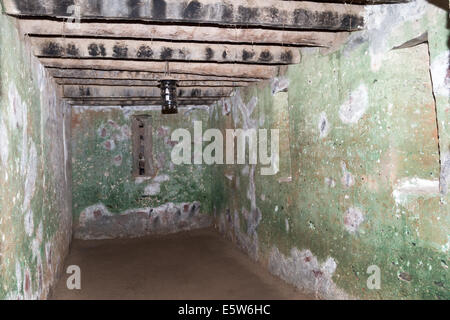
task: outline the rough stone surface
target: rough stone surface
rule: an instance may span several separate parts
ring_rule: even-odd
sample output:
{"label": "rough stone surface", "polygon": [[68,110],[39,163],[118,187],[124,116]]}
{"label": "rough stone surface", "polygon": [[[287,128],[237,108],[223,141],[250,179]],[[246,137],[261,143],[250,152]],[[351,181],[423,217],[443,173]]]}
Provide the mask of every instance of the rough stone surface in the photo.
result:
{"label": "rough stone surface", "polygon": [[[282,117],[289,123],[288,135],[280,132],[280,144],[289,141],[289,148],[283,149],[280,160],[290,157],[292,180],[285,180],[278,176],[259,176],[260,164],[254,167],[255,174],[243,175],[241,166],[216,168],[219,178],[214,181],[213,190],[223,190],[223,196],[214,198],[215,226],[251,256],[287,282],[324,298],[407,299],[449,299],[449,196],[448,192],[450,143],[448,85],[448,37],[447,12],[422,0],[404,4],[366,7],[367,30],[351,34],[349,41],[332,52],[315,49],[302,49],[302,63],[290,67],[285,74],[278,75],[288,86],[280,85],[277,79],[240,90],[233,98],[220,103],[211,116],[213,126],[225,129],[245,128],[249,123],[259,129],[283,129],[279,111],[286,102],[280,95],[287,95],[288,114]],[[367,287],[368,267],[379,266],[381,273],[381,289],[372,291]],[[402,49],[391,50],[427,32],[429,42]],[[258,208],[258,220],[253,220],[252,208]]]}
{"label": "rough stone surface", "polygon": [[44,299],[48,296],[61,272],[63,267],[62,263],[67,253],[71,236],[71,181],[70,154],[66,147],[70,131],[70,108],[56,97],[56,85],[38,62],[32,55],[28,40],[20,37],[11,18],[0,15],[0,156],[1,160],[0,177],[0,299]]}
{"label": "rough stone surface", "polygon": [[[154,233],[161,234],[209,226],[211,222],[210,211],[210,198],[211,168],[200,165],[185,165],[175,166],[171,160],[171,151],[175,144],[171,139],[172,130],[185,127],[192,132],[193,120],[203,120],[205,128],[208,124],[210,114],[201,108],[181,110],[179,115],[168,117],[161,116],[161,111],[144,106],[124,108],[97,107],[93,109],[75,106],[72,117],[73,199],[74,233],[76,238],[88,239],[118,238],[143,236]],[[152,166],[155,171],[145,176],[132,176],[132,156],[131,117],[135,114],[147,114],[151,116],[153,151]]]}
{"label": "rough stone surface", "polygon": [[211,226],[211,217],[200,212],[201,206],[199,202],[178,204],[169,203],[156,208],[145,208],[128,210],[119,214],[112,214],[105,206],[101,204],[86,208],[80,215],[75,231],[75,238],[85,240],[127,238],[141,237],[153,234],[168,234],[183,231],[207,227]]}

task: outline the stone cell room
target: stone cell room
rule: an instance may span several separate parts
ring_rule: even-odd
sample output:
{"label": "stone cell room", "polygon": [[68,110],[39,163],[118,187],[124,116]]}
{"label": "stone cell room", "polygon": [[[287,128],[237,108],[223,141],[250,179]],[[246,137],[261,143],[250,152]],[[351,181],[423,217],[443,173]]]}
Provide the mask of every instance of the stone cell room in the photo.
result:
{"label": "stone cell room", "polygon": [[[439,300],[450,300],[450,19],[448,0],[48,0],[0,0],[0,300]],[[186,306],[180,313],[199,312]]]}

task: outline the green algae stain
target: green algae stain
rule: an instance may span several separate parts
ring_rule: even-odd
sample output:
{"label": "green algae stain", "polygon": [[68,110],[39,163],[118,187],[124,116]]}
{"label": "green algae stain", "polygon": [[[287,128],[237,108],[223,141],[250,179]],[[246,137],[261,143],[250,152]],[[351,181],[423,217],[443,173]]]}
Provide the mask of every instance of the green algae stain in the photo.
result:
{"label": "green algae stain", "polygon": [[[103,110],[74,112],[72,121],[73,179],[73,212],[76,220],[84,209],[101,202],[114,214],[118,214],[130,209],[154,207],[170,202],[176,203],[200,201],[205,212],[210,212],[210,184],[212,180],[210,169],[200,165],[174,165],[171,160],[171,152],[174,144],[171,140],[171,133],[178,128],[185,128],[192,133],[194,120],[202,121],[206,129],[209,119],[209,114],[201,110],[192,112],[185,116],[181,115],[168,117],[161,116],[160,112],[152,111],[147,112],[151,117],[153,144],[153,166],[155,170],[153,175],[141,180],[132,176],[131,115],[118,110]],[[156,183],[160,191],[145,197],[145,187]]]}
{"label": "green algae stain", "polygon": [[[46,296],[56,277],[54,270],[58,260],[63,258],[68,246],[66,233],[70,234],[70,222],[68,218],[70,203],[68,194],[70,188],[64,178],[65,169],[63,156],[63,137],[59,135],[63,131],[62,112],[64,106],[57,101],[50,83],[35,59],[30,59],[29,49],[20,38],[11,18],[0,15],[0,69],[2,73],[0,103],[0,123],[2,134],[2,165],[0,169],[0,249],[1,256],[0,271],[0,299],[42,298]],[[54,259],[50,259],[50,251]]]}
{"label": "green algae stain", "polygon": [[[374,71],[368,43],[363,41],[360,45],[341,49],[334,53],[322,55],[315,49],[303,50],[302,64],[289,67],[286,77],[290,83],[288,91],[290,155],[292,182],[280,183],[276,177],[260,176],[257,165],[255,178],[257,206],[263,215],[257,229],[260,261],[266,264],[272,248],[276,247],[287,257],[292,248],[309,249],[321,262],[332,256],[338,265],[332,280],[349,295],[360,298],[379,299],[446,299],[450,297],[448,273],[449,256],[448,251],[449,205],[437,192],[440,170],[438,145],[448,133],[437,135],[436,119],[444,119],[442,110],[449,107],[437,97],[435,106],[430,78],[428,48],[426,44],[385,53],[380,68]],[[242,219],[251,205],[247,196],[249,178],[236,169],[224,168],[219,174],[232,173],[233,179],[240,181],[240,192],[224,177],[219,185],[227,196],[217,201],[222,213],[238,211]],[[258,104],[251,118],[257,121],[262,118],[259,128],[271,129],[278,128],[277,115],[272,113],[282,102],[270,97],[270,83],[244,89],[240,93],[246,103],[256,96]],[[435,21],[420,21],[421,28],[429,28],[432,59],[449,48],[440,44],[447,42],[448,31],[437,27],[437,21],[443,22],[441,14]],[[381,270],[381,290],[367,289],[367,267],[377,265]],[[411,31],[407,22],[389,42],[398,44],[407,41],[409,36],[420,31]],[[231,115],[221,116],[215,125],[223,130],[234,127]],[[354,226],[347,212],[361,212],[363,219]],[[405,185],[414,185],[414,181],[419,181],[420,187],[401,188]],[[405,202],[394,196],[399,193],[405,193]],[[241,223],[241,229],[226,231],[246,233]],[[432,186],[424,192],[424,186]]]}

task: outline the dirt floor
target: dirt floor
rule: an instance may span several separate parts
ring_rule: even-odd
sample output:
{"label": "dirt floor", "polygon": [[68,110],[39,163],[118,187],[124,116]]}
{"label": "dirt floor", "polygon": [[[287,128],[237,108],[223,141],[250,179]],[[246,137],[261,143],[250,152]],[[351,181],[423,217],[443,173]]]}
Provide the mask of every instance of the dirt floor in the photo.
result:
{"label": "dirt floor", "polygon": [[310,299],[314,298],[302,294],[272,275],[262,267],[252,261],[232,244],[211,228],[165,236],[158,236],[126,240],[74,241],[64,270],[71,265],[78,265],[81,270],[81,290],[68,290],[66,284],[67,279],[70,275],[64,273],[51,297],[53,299],[213,299]]}

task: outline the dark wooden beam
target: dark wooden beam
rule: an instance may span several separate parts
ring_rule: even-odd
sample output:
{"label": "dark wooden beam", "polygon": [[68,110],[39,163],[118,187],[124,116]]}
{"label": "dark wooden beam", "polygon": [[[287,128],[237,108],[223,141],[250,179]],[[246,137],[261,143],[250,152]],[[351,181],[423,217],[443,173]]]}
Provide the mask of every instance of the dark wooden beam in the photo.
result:
{"label": "dark wooden beam", "polygon": [[[146,106],[150,105],[155,106],[161,106],[162,102],[161,100],[151,99],[129,100],[117,100],[85,99],[65,99],[66,102],[72,105],[87,106],[124,106]],[[217,102],[223,98],[199,99],[179,99],[177,103],[179,106],[194,105],[210,105]]]}
{"label": "dark wooden beam", "polygon": [[[313,0],[317,2],[334,3],[350,4],[367,5],[385,4],[404,3],[411,2],[411,0]],[[281,0],[284,1],[303,1],[301,0]]]}
{"label": "dark wooden beam", "polygon": [[[63,96],[69,98],[83,97],[98,98],[145,98],[152,97],[160,99],[161,93],[160,88],[150,87],[136,87],[88,86],[65,85],[63,88]],[[182,88],[178,88],[177,93],[177,97],[184,98],[222,97],[231,95],[233,88],[203,87],[199,88],[193,87],[184,87]]]}
{"label": "dark wooden beam", "polygon": [[362,7],[342,4],[326,4],[309,2],[283,1],[272,0],[258,1],[234,0],[193,0],[189,1],[169,0],[114,0],[113,5],[111,0],[65,0],[4,0],[6,14],[17,16],[32,16],[66,18],[72,18],[74,10],[72,6],[76,4],[79,8],[80,19],[104,19],[136,21],[146,21],[171,23],[221,25],[246,26],[263,26],[281,29],[339,30],[346,31],[363,29],[364,23]]}
{"label": "dark wooden beam", "polygon": [[[142,87],[156,87],[160,85],[160,81],[135,80],[117,79],[90,79],[68,78],[57,78],[56,83],[60,85],[68,85],[91,86],[89,85],[98,86],[119,86]],[[203,81],[178,81],[177,84],[178,87],[240,87],[247,86],[253,82],[233,81],[213,81],[205,80]]]}
{"label": "dark wooden beam", "polygon": [[57,79],[74,78],[82,80],[86,79],[127,80],[158,81],[164,79],[170,79],[180,81],[225,81],[244,82],[253,83],[260,80],[256,78],[228,77],[213,75],[208,76],[187,74],[173,73],[168,75],[163,72],[149,72],[110,70],[93,70],[89,68],[83,69],[72,69],[52,68],[50,67],[46,69],[49,71],[50,75]]}
{"label": "dark wooden beam", "polygon": [[113,23],[85,22],[79,24],[76,28],[72,28],[70,23],[50,20],[22,19],[19,22],[21,32],[28,35],[77,37],[114,38],[142,39],[155,41],[162,40],[209,42],[256,44],[264,44],[300,46],[332,47],[337,38],[348,37],[350,32],[329,32],[323,31],[319,32],[309,31],[275,30],[256,28],[232,28],[205,26],[154,25],[142,23],[125,23],[117,22]]}
{"label": "dark wooden beam", "polygon": [[[212,63],[195,63],[169,62],[169,71],[173,74],[185,74],[230,77],[251,78],[270,79],[277,75],[279,69],[273,66],[259,65],[226,64]],[[47,58],[40,58],[41,63],[46,67],[80,69],[112,70],[133,71],[139,71],[164,73],[167,69],[166,62],[154,61],[111,60],[93,59],[69,59]]]}
{"label": "dark wooden beam", "polygon": [[63,38],[31,37],[34,54],[39,57],[66,58],[112,59],[123,60],[174,61],[216,62],[229,63],[266,64],[300,64],[300,49],[277,46],[222,44],[182,43],[155,41],[121,40],[87,38]]}

